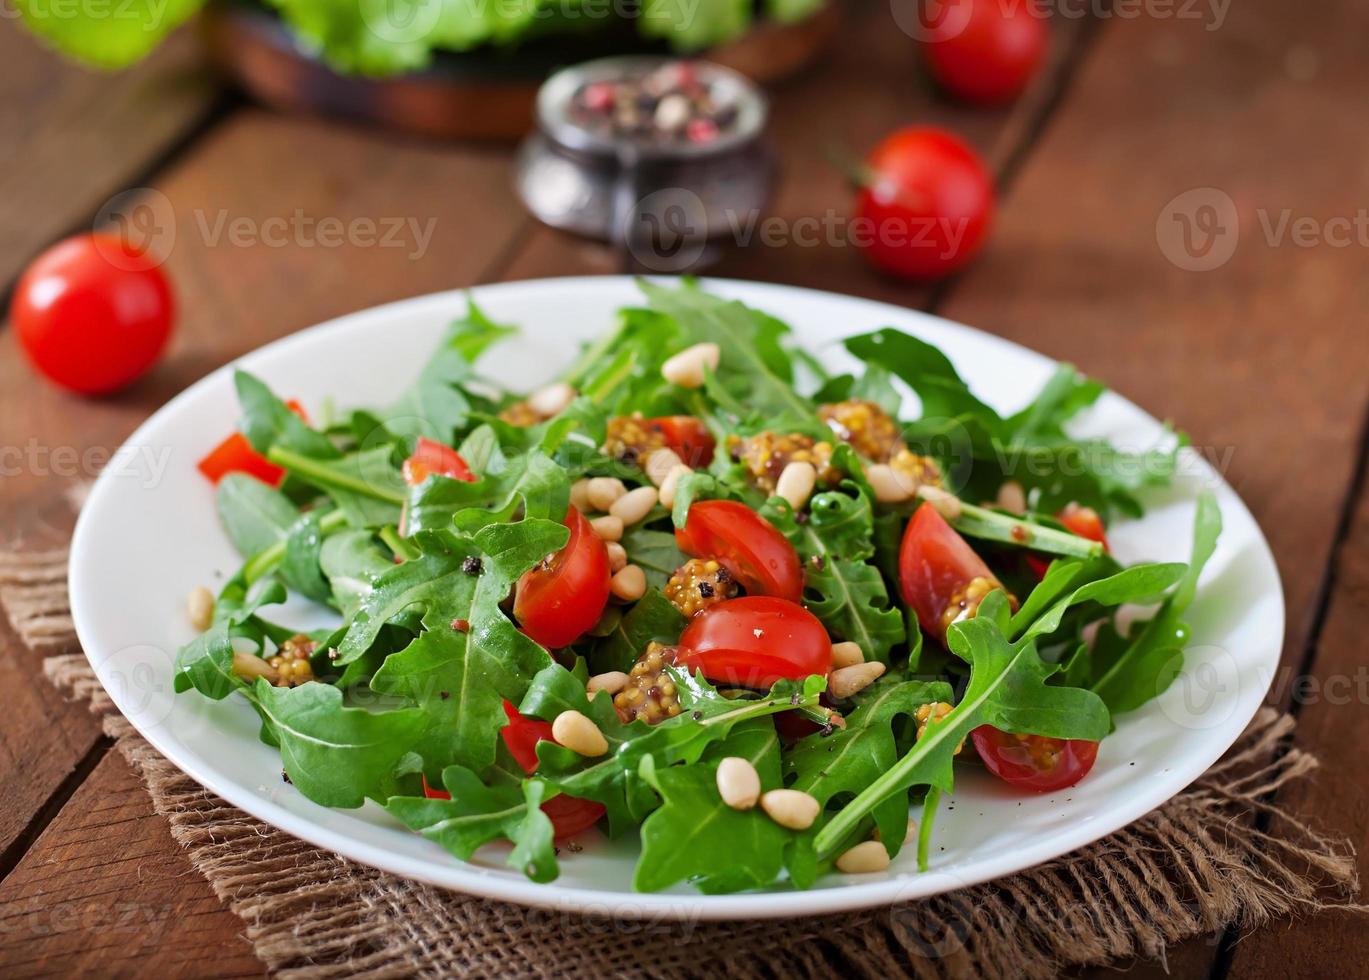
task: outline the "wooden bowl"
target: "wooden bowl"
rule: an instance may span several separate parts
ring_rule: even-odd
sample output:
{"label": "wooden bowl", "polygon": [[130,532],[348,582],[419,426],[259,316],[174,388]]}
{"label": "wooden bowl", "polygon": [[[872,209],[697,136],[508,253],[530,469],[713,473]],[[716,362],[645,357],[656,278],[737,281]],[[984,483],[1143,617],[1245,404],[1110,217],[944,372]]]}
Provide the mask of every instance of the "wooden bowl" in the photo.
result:
{"label": "wooden bowl", "polygon": [[[569,64],[611,54],[666,51],[643,42],[628,23],[596,36],[539,39],[514,48],[457,53],[439,52],[430,68],[387,78],[342,75],[298,49],[282,21],[262,7],[228,0],[208,4],[199,23],[212,64],[258,101],[283,110],[330,115],[434,137],[486,140],[516,140],[533,128],[535,96],[541,83],[552,71]],[[835,0],[831,0],[817,15],[796,24],[762,22],[736,41],[700,53],[701,57],[728,66],[763,84],[791,76],[818,58],[841,22]]]}

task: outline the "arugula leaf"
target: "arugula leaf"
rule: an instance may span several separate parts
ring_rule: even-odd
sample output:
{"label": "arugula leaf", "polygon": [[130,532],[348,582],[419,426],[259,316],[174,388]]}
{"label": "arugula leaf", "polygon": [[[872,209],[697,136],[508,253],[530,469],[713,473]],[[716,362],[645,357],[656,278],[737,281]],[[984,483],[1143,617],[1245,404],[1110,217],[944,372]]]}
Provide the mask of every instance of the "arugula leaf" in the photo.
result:
{"label": "arugula leaf", "polygon": [[221,700],[244,684],[232,671],[234,637],[249,639],[260,648],[269,633],[255,615],[261,607],[285,602],[287,595],[284,586],[274,578],[262,579],[248,587],[240,575],[227,583],[217,599],[212,626],[179,650],[174,667],[173,687],[178,694],[192,688],[212,700]]}
{"label": "arugula leaf", "polygon": [[409,533],[452,527],[453,523],[464,530],[473,532],[484,526],[512,518],[521,505],[524,516],[564,520],[569,504],[569,478],[566,470],[541,451],[532,451],[501,464],[492,458],[498,469],[488,469],[473,483],[440,476],[431,477],[410,491],[407,512]]}
{"label": "arugula leaf", "polygon": [[764,718],[737,725],[727,738],[709,747],[696,765],[657,767],[651,755],[642,760],[641,776],[659,795],[663,804],[645,819],[641,828],[642,852],[634,872],[633,887],[644,892],[658,891],[680,881],[700,879],[700,890],[711,893],[766,886],[775,880],[783,868],[785,851],[794,835],[769,818],[758,807],[745,811],[735,810],[722,801],[716,783],[717,763],[732,755],[748,760],[760,774],[762,792],[780,787],[780,745],[772,724]]}
{"label": "arugula leaf", "polygon": [[1060,625],[1065,614],[1071,607],[1090,602],[1109,608],[1126,604],[1144,604],[1157,601],[1187,573],[1187,566],[1182,563],[1155,563],[1131,566],[1113,575],[1083,584],[1058,600],[1034,620],[1022,620],[1019,615],[1013,617],[1011,634],[1014,639],[1028,639],[1053,633]]}
{"label": "arugula leaf", "polygon": [[299,516],[299,511],[282,493],[253,477],[240,473],[228,473],[220,480],[216,493],[216,507],[222,524],[239,554],[248,557],[268,548],[284,538]]}
{"label": "arugula leaf", "polygon": [[620,619],[611,632],[596,644],[590,658],[596,673],[611,670],[628,671],[652,641],[668,644],[676,643],[688,622],[674,604],[658,589],[652,588]]}
{"label": "arugula leaf", "polygon": [[[828,735],[814,734],[801,739],[784,757],[784,771],[790,787],[812,794],[824,807],[835,798],[858,794],[894,765],[899,755],[893,726],[900,717],[910,718],[920,705],[932,702],[951,702],[954,695],[947,683],[896,680],[877,684],[864,693],[859,707],[846,718],[846,727]],[[896,855],[904,839],[908,821],[908,795],[905,788],[881,799],[872,810],[880,835],[891,855]]]}
{"label": "arugula leaf", "polygon": [[299,518],[289,530],[285,540],[285,552],[279,568],[280,577],[289,588],[317,602],[326,603],[332,598],[332,590],[320,567],[322,544],[325,538],[321,523],[321,517],[318,511],[310,511]]}
{"label": "arugula leaf", "polygon": [[421,797],[390,797],[384,808],[411,829],[434,841],[461,860],[468,860],[479,847],[493,840],[506,839],[517,842],[506,862],[508,866],[524,873],[534,882],[550,882],[558,876],[553,825],[539,807],[548,798],[545,784],[536,778],[512,784],[485,785],[472,771],[453,765],[443,772],[442,783],[451,798],[446,800]]}
{"label": "arugula leaf", "polygon": [[1174,591],[1150,620],[1141,627],[1134,641],[1116,652],[1095,650],[1091,687],[1115,714],[1130,711],[1162,693],[1171,684],[1182,668],[1184,647],[1190,630],[1180,619],[1196,596],[1199,576],[1214,551],[1222,529],[1222,517],[1214,495],[1205,490],[1198,498],[1190,563]]}
{"label": "arugula leaf", "polygon": [[328,685],[310,682],[293,688],[276,688],[260,677],[254,687],[243,689],[266,723],[274,743],[279,746],[287,775],[304,796],[320,805],[347,808],[360,807],[367,797],[384,802],[399,788],[398,766],[425,727],[423,712],[411,708],[376,712],[343,706],[341,690]]}
{"label": "arugula leaf", "polygon": [[324,539],[319,554],[320,569],[329,583],[333,602],[348,621],[353,617],[365,596],[369,594],[375,581],[382,575],[395,567],[392,557],[382,549],[370,531],[365,529],[347,529]]}
{"label": "arugula leaf", "polygon": [[873,511],[869,500],[855,483],[846,482],[841,490],[820,493],[811,498],[807,522],[798,523],[790,505],[780,497],[770,498],[760,512],[788,538],[798,553],[804,567],[806,604],[835,637],[859,643],[867,659],[888,663],[891,649],[907,638],[903,616],[891,605],[885,581],[878,568],[868,562],[874,556],[873,533]]}
{"label": "arugula leaf", "polygon": [[393,463],[391,446],[386,445],[331,458],[314,458],[277,444],[267,452],[268,459],[287,470],[291,475],[329,494],[354,527],[373,527],[397,523],[407,492],[407,487],[397,466]]}
{"label": "arugula leaf", "polygon": [[630,562],[642,568],[646,575],[649,587],[659,589],[664,587],[675,570],[686,562],[687,558],[679,548],[672,533],[648,529],[645,521],[627,529],[621,541]]}
{"label": "arugula leaf", "polygon": [[239,369],[234,372],[235,388],[243,413],[239,421],[240,430],[258,453],[266,453],[274,446],[279,446],[303,456],[331,459],[341,454],[324,435],[312,429],[261,381],[251,374]]}
{"label": "arugula leaf", "polygon": [[945,718],[930,727],[908,753],[874,780],[820,829],[813,843],[820,856],[831,852],[885,799],[914,785],[928,785],[949,793],[952,787],[952,762],[955,749],[974,728],[987,723],[1007,732],[1070,739],[1101,740],[1110,730],[1110,715],[1102,699],[1090,690],[1049,685],[1045,682],[1057,668],[1041,661],[1032,638],[1010,645],[996,616],[986,616],[981,605],[981,615],[954,625],[948,635],[950,650],[971,664],[971,677],[961,700]]}
{"label": "arugula leaf", "polygon": [[67,55],[106,70],[125,68],[143,59],[172,31],[186,21],[202,6],[203,0],[138,0],[107,8],[69,8],[36,0],[17,0],[16,7],[28,28]]}

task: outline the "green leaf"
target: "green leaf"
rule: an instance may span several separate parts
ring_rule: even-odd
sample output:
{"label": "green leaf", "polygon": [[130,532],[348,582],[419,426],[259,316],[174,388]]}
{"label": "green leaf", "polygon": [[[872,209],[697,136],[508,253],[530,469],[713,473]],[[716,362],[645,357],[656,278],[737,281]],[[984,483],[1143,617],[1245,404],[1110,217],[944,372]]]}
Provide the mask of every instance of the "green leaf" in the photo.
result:
{"label": "green leaf", "polygon": [[928,729],[911,750],[858,794],[820,830],[814,844],[820,856],[831,852],[886,799],[915,785],[928,785],[949,793],[952,787],[952,762],[955,750],[974,728],[987,723],[1009,733],[1042,735],[1056,738],[1101,740],[1110,730],[1110,715],[1102,699],[1091,691],[1046,684],[1055,668],[1042,662],[1031,639],[1010,645],[995,617],[982,615],[953,625],[948,637],[951,650],[971,665],[970,679],[960,703],[942,720]]}
{"label": "green leaf", "polygon": [[643,36],[666,39],[677,52],[692,52],[733,40],[745,32],[752,19],[752,6],[749,0],[700,0],[696,3],[688,3],[683,0],[645,0],[636,23]]}
{"label": "green leaf", "polygon": [[678,882],[702,879],[700,886],[706,892],[732,891],[766,886],[775,880],[783,868],[785,852],[794,834],[770,819],[759,807],[741,812],[723,803],[717,787],[716,768],[721,759],[732,755],[748,760],[760,774],[762,792],[780,787],[780,746],[772,725],[766,718],[738,725],[726,739],[711,746],[696,765],[657,767],[653,756],[643,758],[641,776],[659,795],[663,805],[648,816],[641,828],[642,850],[634,875],[634,888],[645,892],[658,891]]}
{"label": "green leaf", "polygon": [[71,6],[39,0],[16,0],[16,6],[28,28],[65,54],[102,69],[122,69],[140,61],[156,48],[167,35],[193,15],[202,6],[203,0],[132,0],[99,7]]}
{"label": "green leaf", "polygon": [[1187,566],[1182,563],[1157,563],[1132,566],[1113,575],[1084,584],[1058,600],[1035,620],[1023,620],[1020,615],[1014,616],[1011,634],[1015,640],[1050,635],[1058,629],[1065,614],[1071,607],[1090,602],[1106,607],[1114,607],[1126,604],[1146,604],[1156,602],[1186,574]]}
{"label": "green leaf", "polygon": [[385,801],[399,788],[397,768],[425,727],[423,712],[413,708],[378,712],[342,706],[342,692],[326,684],[308,683],[292,688],[276,688],[259,678],[254,687],[245,690],[280,748],[285,770],[293,785],[309,799],[324,806],[357,808],[368,798]]}
{"label": "green leaf", "polygon": [[805,603],[835,637],[860,644],[866,659],[889,663],[890,650],[907,638],[903,616],[891,604],[883,576],[870,560],[873,556],[873,512],[868,498],[855,483],[846,483],[841,490],[820,493],[811,498],[807,522],[798,523],[789,505],[781,498],[770,498],[760,512],[792,542],[803,564],[805,580]]}
{"label": "green leaf", "polygon": [[621,541],[630,562],[642,568],[646,575],[649,588],[662,589],[676,570],[688,559],[679,548],[672,533],[648,529],[645,522],[627,529]]}
{"label": "green leaf", "polygon": [[395,567],[393,559],[377,542],[371,531],[364,529],[347,529],[324,539],[319,556],[320,569],[330,584],[333,601],[347,621],[352,618],[378,578]]}
{"label": "green leaf", "polygon": [[688,623],[676,606],[659,590],[652,588],[618,621],[614,629],[595,646],[591,659],[596,673],[612,670],[628,671],[652,641],[669,645],[676,642]]}
{"label": "green leaf", "polygon": [[240,473],[229,473],[219,482],[216,494],[216,506],[224,528],[239,554],[248,557],[264,550],[284,539],[299,517],[299,511],[284,495],[256,478]]}
{"label": "green leaf", "polygon": [[240,576],[230,581],[221,592],[216,603],[211,627],[179,650],[174,667],[173,688],[179,693],[193,688],[211,700],[221,700],[244,685],[232,671],[234,636],[248,639],[261,649],[269,634],[255,615],[261,607],[285,602],[287,596],[284,586],[274,578],[262,579],[248,587]]}
{"label": "green leaf", "polygon": [[285,553],[279,568],[279,574],[286,585],[293,590],[317,602],[326,603],[332,598],[333,592],[320,567],[322,545],[325,538],[318,511],[312,511],[301,516],[289,530],[285,543]]}
{"label": "green leaf", "polygon": [[408,489],[398,468],[393,463],[391,446],[385,445],[329,459],[310,457],[280,446],[273,447],[267,454],[271,461],[285,468],[291,475],[327,493],[354,527],[375,527],[397,523]]}
{"label": "green leaf", "polygon": [[980,420],[992,433],[1001,429],[1001,421],[996,412],[976,397],[956,371],[948,358],[935,346],[894,328],[885,328],[871,333],[850,337],[844,342],[848,351],[865,362],[878,365],[891,371],[907,384],[920,397],[923,417],[952,418],[967,416]]}
{"label": "green leaf", "polygon": [[341,454],[324,435],[312,429],[259,379],[239,369],[234,372],[235,388],[243,412],[238,427],[258,453],[266,453],[274,446],[282,447],[302,456],[329,459],[337,458]]}
{"label": "green leaf", "polygon": [[409,533],[450,528],[454,523],[464,530],[473,532],[484,526],[511,519],[521,506],[524,516],[560,520],[565,518],[569,504],[569,478],[566,470],[541,451],[533,451],[506,462],[491,460],[498,468],[486,469],[474,483],[433,475],[410,491],[407,513]]}
{"label": "green leaf", "polygon": [[545,784],[534,778],[519,784],[486,785],[470,770],[454,765],[443,772],[442,783],[451,798],[447,800],[418,797],[392,797],[385,805],[386,810],[411,829],[434,841],[461,860],[469,860],[478,848],[491,841],[505,839],[517,842],[506,862],[508,866],[524,873],[532,880],[543,883],[555,880],[558,874],[552,822],[539,808],[547,796]]}

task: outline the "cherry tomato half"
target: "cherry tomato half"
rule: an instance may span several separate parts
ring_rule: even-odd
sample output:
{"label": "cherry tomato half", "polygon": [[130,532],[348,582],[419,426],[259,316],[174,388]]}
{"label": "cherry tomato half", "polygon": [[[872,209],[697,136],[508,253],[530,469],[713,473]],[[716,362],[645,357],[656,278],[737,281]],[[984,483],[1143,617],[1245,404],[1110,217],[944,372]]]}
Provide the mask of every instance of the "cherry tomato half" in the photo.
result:
{"label": "cherry tomato half", "polygon": [[1003,732],[991,726],[984,725],[973,730],[971,734],[977,752],[989,771],[1014,787],[1033,792],[1045,792],[1062,789],[1075,785],[1090,771],[1095,762],[1099,743],[1087,740],[1068,740],[1032,735],[1016,735]]}
{"label": "cherry tomato half", "polygon": [[701,420],[693,416],[681,415],[650,418],[645,421],[646,429],[662,434],[668,447],[675,451],[684,463],[696,469],[708,466],[712,461],[716,447],[716,440]]}
{"label": "cherry tomato half", "polygon": [[517,584],[514,603],[514,614],[525,633],[539,644],[549,648],[563,647],[572,643],[599,620],[608,601],[611,575],[609,558],[604,543],[594,532],[588,520],[575,508],[570,507],[564,522],[571,532],[567,545],[549,559],[525,573]]}
{"label": "cherry tomato half", "polygon": [[987,234],[994,206],[994,191],[989,172],[975,151],[952,134],[932,128],[910,127],[896,131],[875,148],[866,161],[867,176],[855,201],[855,217],[870,225],[869,237],[857,242],[873,265],[893,275],[918,280],[937,280],[963,267],[977,254]]}
{"label": "cherry tomato half", "polygon": [[[269,461],[266,457],[255,451],[243,433],[234,432],[197,463],[197,469],[215,485],[229,472],[241,472],[254,477],[274,487],[278,487],[285,476],[285,470]],[[302,406],[296,401],[292,400],[285,403],[295,414],[307,422],[307,417]]]}
{"label": "cherry tomato half", "polygon": [[107,394],[126,387],[147,372],[162,353],[173,328],[175,305],[170,283],[154,257],[113,236],[88,234],[67,239],[41,254],[25,271],[16,287],[10,313],[19,341],[33,365],[45,376],[65,388],[86,395]]}
{"label": "cherry tomato half", "polygon": [[[1109,551],[1104,525],[1098,513],[1092,508],[1071,502],[1054,516],[1066,529],[1079,536],[1102,544],[1105,552]],[[1050,564],[1050,559],[1028,554],[1026,561],[1039,578],[1044,578]]]}
{"label": "cherry tomato half", "polygon": [[1041,65],[1048,41],[1047,23],[1025,4],[1004,3],[999,0],[943,0],[943,11],[935,26],[930,27],[922,43],[922,50],[929,73],[947,92],[971,104],[991,106],[1010,102],[1023,92]]}
{"label": "cherry tomato half", "polygon": [[802,599],[804,581],[802,567],[795,549],[777,529],[757,513],[738,501],[710,500],[695,503],[690,507],[685,527],[675,531],[677,544],[684,553],[697,558],[717,558],[751,595],[768,595],[799,603]]}
{"label": "cherry tomato half", "polygon": [[904,533],[899,556],[899,580],[904,600],[915,612],[922,629],[942,643],[946,641],[942,618],[949,604],[975,578],[992,578],[991,572],[983,561],[930,503],[924,502],[913,514]]}
{"label": "cherry tomato half", "polygon": [[677,662],[691,673],[700,669],[710,681],[765,689],[782,679],[801,679],[813,674],[826,675],[831,665],[831,640],[821,622],[805,608],[787,600],[766,596],[745,596],[717,604],[696,615],[679,639]]}
{"label": "cherry tomato half", "polygon": [[[537,742],[543,740],[553,741],[550,723],[521,715],[513,704],[505,700],[502,705],[509,723],[501,729],[501,736],[517,762],[529,774],[534,773],[538,765],[535,747]],[[592,826],[606,811],[603,805],[594,801],[561,795],[542,803],[541,808],[551,821],[556,839],[561,840],[575,835]],[[424,777],[423,782],[424,793],[428,798],[451,799],[450,794],[443,790],[431,788]]]}
{"label": "cherry tomato half", "polygon": [[402,468],[403,479],[410,486],[418,486],[432,474],[442,475],[466,482],[475,482],[476,478],[465,461],[454,449],[425,437],[418,437],[414,453],[404,461]]}

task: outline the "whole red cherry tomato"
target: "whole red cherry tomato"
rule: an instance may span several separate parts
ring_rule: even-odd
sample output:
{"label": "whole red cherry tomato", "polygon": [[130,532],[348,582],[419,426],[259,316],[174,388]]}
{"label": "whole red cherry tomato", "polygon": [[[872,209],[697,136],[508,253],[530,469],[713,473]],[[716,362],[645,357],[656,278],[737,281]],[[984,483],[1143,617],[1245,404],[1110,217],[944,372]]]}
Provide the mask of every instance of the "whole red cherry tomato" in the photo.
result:
{"label": "whole red cherry tomato", "polygon": [[993,579],[992,573],[983,561],[945,520],[930,503],[924,502],[914,513],[905,530],[899,557],[899,581],[904,600],[915,612],[922,630],[944,644],[946,636],[943,615],[955,599],[976,578]]}
{"label": "whole red cherry tomato", "polygon": [[814,674],[827,675],[831,665],[831,640],[821,622],[804,607],[789,601],[768,596],[746,596],[719,603],[696,615],[680,638],[676,662],[691,673],[699,669],[711,681],[764,689],[783,679],[801,679]]}
{"label": "whole red cherry tomato", "polygon": [[1062,789],[1075,785],[1092,769],[1100,743],[1087,740],[1066,740],[1042,736],[1009,734],[986,725],[974,729],[971,734],[977,752],[989,770],[1012,786],[1032,792],[1045,792]]}
{"label": "whole red cherry tomato", "polygon": [[1026,3],[1008,3],[1001,0],[943,0],[943,12],[934,25],[927,25],[922,40],[922,50],[929,73],[949,93],[969,103],[987,106],[999,105],[1012,101],[1025,89],[1041,65],[1048,43],[1047,23]]}
{"label": "whole red cherry tomato", "polygon": [[750,594],[774,596],[796,604],[802,600],[804,579],[801,563],[794,548],[775,527],[757,513],[738,501],[710,500],[695,503],[690,507],[685,527],[675,530],[676,541],[681,550],[693,557],[718,559]]}
{"label": "whole red cherry tomato", "polygon": [[514,615],[527,635],[546,648],[557,648],[571,644],[600,619],[609,597],[611,572],[609,558],[604,543],[595,533],[588,520],[575,508],[570,507],[564,522],[571,532],[567,545],[560,551],[524,574],[517,584],[514,603]]}
{"label": "whole red cherry tomato", "polygon": [[85,395],[104,395],[122,389],[144,375],[160,356],[172,331],[175,305],[171,287],[157,260],[113,236],[88,234],[67,239],[41,254],[26,270],[16,286],[10,312],[21,345],[36,368],[55,383]]}
{"label": "whole red cherry tomato", "polygon": [[854,239],[874,266],[897,276],[919,280],[939,279],[959,269],[976,256],[986,236],[994,207],[994,190],[989,172],[975,151],[955,136],[933,128],[909,127],[889,135],[867,158],[865,175],[855,203],[855,218],[868,226]]}
{"label": "whole red cherry tomato", "polygon": [[[509,724],[500,729],[501,736],[517,762],[529,774],[535,772],[539,763],[535,748],[537,742],[543,740],[553,741],[551,724],[537,719],[521,715],[515,706],[505,700],[502,705]],[[603,805],[594,801],[561,795],[542,803],[541,808],[552,822],[555,838],[559,840],[573,836],[592,826],[606,811]],[[450,794],[443,790],[431,788],[424,777],[423,783],[426,797],[437,799],[450,799]]]}
{"label": "whole red cherry tomato", "polygon": [[465,461],[454,449],[425,437],[418,437],[414,453],[404,461],[402,468],[403,479],[410,486],[418,486],[432,474],[442,475],[466,482],[475,482],[476,478]]}
{"label": "whole red cherry tomato", "polygon": [[716,446],[715,438],[701,420],[694,416],[680,415],[650,418],[645,421],[646,429],[662,434],[668,447],[675,451],[684,463],[696,469],[708,466],[712,461]]}
{"label": "whole red cherry tomato", "polygon": [[[1109,551],[1104,525],[1098,513],[1092,508],[1072,502],[1055,515],[1056,519],[1070,531],[1078,536],[1101,543],[1105,552]],[[1039,578],[1044,578],[1050,564],[1050,559],[1028,554],[1026,561]]]}

